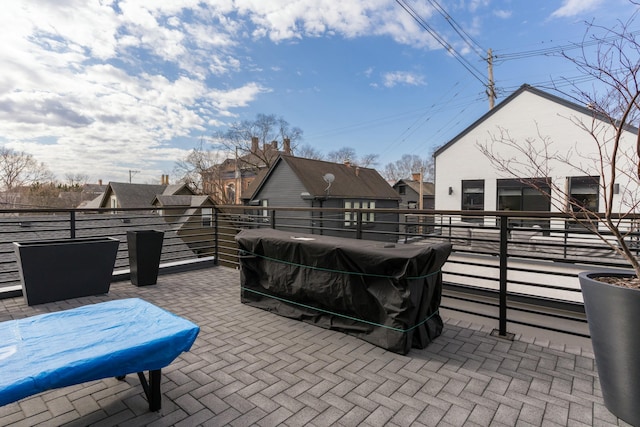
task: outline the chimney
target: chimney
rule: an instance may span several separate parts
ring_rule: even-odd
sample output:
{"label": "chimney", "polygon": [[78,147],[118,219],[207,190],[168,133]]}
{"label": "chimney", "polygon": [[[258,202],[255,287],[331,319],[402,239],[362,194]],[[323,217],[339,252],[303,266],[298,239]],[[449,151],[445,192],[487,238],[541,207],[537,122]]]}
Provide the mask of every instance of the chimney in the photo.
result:
{"label": "chimney", "polygon": [[278,142],[274,140],[273,142],[272,140],[271,146],[273,150],[278,150]]}
{"label": "chimney", "polygon": [[351,165],[351,163],[349,159],[345,159],[344,161],[344,165],[348,167],[352,166]]}
{"label": "chimney", "polygon": [[102,183],[102,179],[99,179],[98,181],[98,185],[102,186],[103,184]]}
{"label": "chimney", "polygon": [[414,181],[418,181],[419,183],[420,179],[420,173],[412,173],[412,180]]}
{"label": "chimney", "polygon": [[284,138],[283,143],[283,150],[285,154],[291,154],[290,139],[288,138]]}
{"label": "chimney", "polygon": [[356,165],[355,172],[356,177],[359,177],[360,168],[357,166]]}
{"label": "chimney", "polygon": [[251,151],[252,153],[256,153],[258,151],[259,145],[259,138],[257,137],[252,137],[251,140]]}

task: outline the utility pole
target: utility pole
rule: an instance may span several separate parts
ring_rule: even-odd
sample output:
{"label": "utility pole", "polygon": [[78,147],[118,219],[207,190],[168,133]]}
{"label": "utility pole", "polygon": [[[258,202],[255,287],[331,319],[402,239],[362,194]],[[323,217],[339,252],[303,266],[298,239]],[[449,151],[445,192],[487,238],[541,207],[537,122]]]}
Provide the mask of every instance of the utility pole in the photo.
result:
{"label": "utility pole", "polygon": [[424,168],[422,166],[420,169],[419,180],[420,178],[419,187],[419,208],[420,210],[424,209],[423,202],[424,195],[423,190],[423,183],[424,179],[423,176],[424,172]]}
{"label": "utility pole", "polygon": [[487,53],[488,73],[488,78],[487,93],[489,100],[489,108],[490,110],[494,108],[495,101],[496,95],[495,90],[495,86],[493,74],[493,57],[492,50],[493,49],[489,48]]}
{"label": "utility pole", "polygon": [[132,177],[136,174],[140,172],[141,171],[135,170],[129,170],[129,183],[132,183]]}
{"label": "utility pole", "polygon": [[234,199],[233,204],[239,204],[242,190],[242,177],[241,170],[238,163],[239,162],[238,151],[238,145],[235,148],[235,172],[236,190],[234,193]]}

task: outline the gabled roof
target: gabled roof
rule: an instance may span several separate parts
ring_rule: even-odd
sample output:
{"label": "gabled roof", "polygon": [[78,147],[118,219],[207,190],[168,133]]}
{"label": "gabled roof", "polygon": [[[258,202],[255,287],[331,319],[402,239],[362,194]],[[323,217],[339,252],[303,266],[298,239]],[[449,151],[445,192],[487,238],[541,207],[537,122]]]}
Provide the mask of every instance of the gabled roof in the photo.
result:
{"label": "gabled roof", "polygon": [[168,206],[191,206],[191,200],[192,196],[186,195],[168,195],[160,194],[155,196],[154,200],[152,202],[153,205]]}
{"label": "gabled roof", "polygon": [[[415,180],[407,179],[399,179],[393,186],[394,190],[400,184],[402,183],[410,187],[414,191],[418,194],[420,194],[420,182]],[[423,196],[433,196],[435,193],[435,187],[433,183],[429,182],[423,182],[422,184]]]}
{"label": "gabled roof", "polygon": [[[434,156],[435,158],[449,147],[469,133],[482,123],[504,108],[513,100],[524,92],[528,92],[544,98],[550,101],[564,106],[582,114],[592,117],[595,116],[604,120],[606,119],[585,106],[572,102],[560,97],[543,91],[527,84],[523,84],[521,87],[506,98],[500,103],[473,123],[450,141],[435,151]],[[638,134],[638,129],[630,125],[625,127],[628,131]]]}
{"label": "gabled roof", "polygon": [[[243,199],[252,199],[268,180],[273,171],[283,163],[289,166],[311,197],[323,197],[339,199],[350,198],[400,200],[399,196],[387,182],[375,169],[354,166],[311,159],[297,157],[281,154],[268,171],[258,176],[246,191]],[[323,178],[327,174],[332,174],[334,179],[330,186]]]}
{"label": "gabled roof", "polygon": [[[214,206],[213,200],[211,200],[209,196],[205,195],[156,195],[152,203],[153,205],[166,206],[175,206],[198,207],[205,205],[205,204]],[[206,203],[208,200],[210,203]]]}
{"label": "gabled roof", "polygon": [[103,193],[91,200],[81,202],[78,208],[87,209],[96,209],[101,207],[102,200],[104,196],[104,193]]}
{"label": "gabled roof", "polygon": [[186,184],[170,184],[172,185],[167,185],[162,194],[165,195],[195,195],[195,192]]}
{"label": "gabled roof", "polygon": [[82,190],[83,193],[93,193],[97,194],[101,193],[105,191],[107,187],[106,185],[96,184],[84,184]]}
{"label": "gabled roof", "polygon": [[102,199],[101,206],[105,206],[107,199],[110,195],[112,193],[116,195],[120,208],[134,208],[150,206],[152,202],[157,194],[162,194],[167,186],[165,185],[141,184],[110,182],[107,189],[104,194]]}
{"label": "gabled roof", "polygon": [[160,185],[150,184],[140,184],[113,182],[109,182],[105,191],[102,195],[100,201],[100,207],[108,207],[107,199],[113,194],[117,197],[120,208],[135,208],[151,206],[157,195],[182,195],[191,196],[195,194],[187,184]]}

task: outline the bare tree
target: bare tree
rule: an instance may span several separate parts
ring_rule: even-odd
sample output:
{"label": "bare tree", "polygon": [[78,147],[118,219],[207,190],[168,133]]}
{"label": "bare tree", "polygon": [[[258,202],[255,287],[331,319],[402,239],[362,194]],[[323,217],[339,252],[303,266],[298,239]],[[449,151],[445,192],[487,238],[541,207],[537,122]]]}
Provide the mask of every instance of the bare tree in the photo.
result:
{"label": "bare tree", "polygon": [[303,144],[305,145],[295,147],[297,148],[291,153],[298,157],[317,160],[324,160],[325,156],[321,152],[315,148],[307,144]]}
{"label": "bare tree", "polygon": [[351,164],[356,165],[362,167],[369,167],[373,166],[377,164],[378,154],[367,154],[359,157],[354,149],[350,147],[344,147],[337,150],[329,152],[326,157],[327,161],[338,163],[343,163],[348,162]]}
{"label": "bare tree", "polygon": [[433,181],[433,167],[434,163],[432,157],[424,159],[417,155],[405,154],[399,159],[386,165],[382,173],[386,180],[396,181],[403,179],[410,178],[413,173],[423,173],[423,181]]}
{"label": "bare tree", "polygon": [[215,151],[207,148],[204,139],[201,139],[198,146],[194,148],[183,158],[177,160],[174,166],[174,172],[178,178],[179,182],[190,185],[193,190],[198,194],[204,193],[203,182],[203,176],[211,171],[221,160],[222,155],[219,151]]}
{"label": "bare tree", "polygon": [[[597,83],[591,91],[584,91],[574,85],[572,92],[566,95],[590,108],[592,112],[591,120],[570,119],[574,125],[583,130],[592,142],[590,148],[576,145],[569,153],[557,152],[552,141],[538,129],[538,133],[523,141],[512,138],[508,131],[501,129],[493,135],[491,143],[479,147],[498,170],[515,178],[550,176],[554,163],[562,163],[582,172],[587,176],[597,174],[600,197],[604,200],[603,212],[596,212],[571,196],[567,188],[551,180],[549,189],[533,186],[550,199],[554,206],[594,232],[615,251],[623,256],[635,270],[636,276],[640,278],[640,264],[628,244],[628,238],[635,230],[629,226],[627,215],[637,213],[640,205],[640,135],[637,127],[640,121],[640,41],[636,32],[630,30],[638,11],[629,20],[609,29],[589,23],[586,37],[597,44],[594,55],[584,48],[578,57],[563,56],[571,61],[586,75],[593,77]],[[614,197],[619,181],[628,183],[622,193],[622,202],[614,206]],[[602,222],[615,239],[613,244],[596,226]],[[500,154],[505,145],[518,154],[504,158]],[[601,35],[593,35],[596,29]]]}
{"label": "bare tree", "polygon": [[54,176],[43,163],[36,161],[32,155],[24,152],[17,151],[4,147],[0,147],[0,184],[5,191],[10,191],[17,187],[27,186],[39,182],[46,182],[53,181]]}
{"label": "bare tree", "polygon": [[[302,138],[303,132],[300,128],[291,126],[284,118],[271,114],[258,114],[255,120],[245,120],[231,124],[228,129],[215,135],[216,142],[222,150],[233,153],[244,162],[244,167],[249,167],[257,170],[266,167],[268,168],[277,157],[277,151],[283,148],[287,140],[291,150],[295,150],[296,146]],[[257,138],[258,150],[253,147],[252,138]],[[277,148],[273,145],[275,141]]]}
{"label": "bare tree", "polygon": [[65,176],[66,184],[70,187],[80,187],[87,183],[89,181],[89,177],[87,174],[79,173],[66,173]]}

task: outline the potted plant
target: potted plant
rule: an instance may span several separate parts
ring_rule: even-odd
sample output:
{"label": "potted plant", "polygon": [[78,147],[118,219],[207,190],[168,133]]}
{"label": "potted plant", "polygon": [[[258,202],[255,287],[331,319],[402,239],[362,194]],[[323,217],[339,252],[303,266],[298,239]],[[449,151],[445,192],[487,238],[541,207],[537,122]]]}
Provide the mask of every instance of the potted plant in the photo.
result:
{"label": "potted plant", "polygon": [[[628,263],[630,270],[618,270],[584,271],[579,277],[598,372],[605,405],[616,416],[633,425],[640,425],[640,340],[636,329],[640,322],[640,263],[630,242],[638,239],[640,200],[640,134],[637,127],[640,122],[640,43],[635,33],[629,30],[638,12],[627,21],[616,28],[608,29],[588,24],[589,43],[583,44],[580,57],[572,57],[562,54],[596,82],[590,92],[586,92],[573,85],[574,91],[568,96],[586,106],[591,113],[588,120],[572,117],[571,121],[584,131],[593,144],[579,144],[569,153],[555,151],[551,141],[538,130],[538,135],[522,141],[510,137],[509,132],[502,129],[491,137],[491,144],[479,144],[479,148],[499,171],[533,187],[546,196],[555,208],[564,212],[570,221],[583,226],[597,236]],[[536,186],[521,177],[553,177],[553,167],[559,164],[569,165],[577,174],[594,177],[592,184],[597,187],[600,206],[579,199],[569,191],[563,180],[549,180],[546,186]],[[503,144],[515,155],[505,155],[499,148]],[[595,46],[591,52],[586,46]]]}

